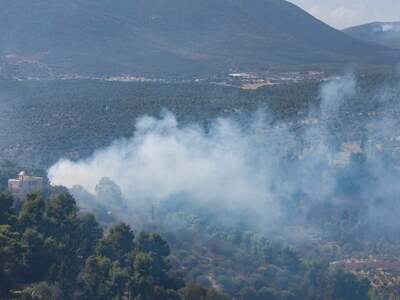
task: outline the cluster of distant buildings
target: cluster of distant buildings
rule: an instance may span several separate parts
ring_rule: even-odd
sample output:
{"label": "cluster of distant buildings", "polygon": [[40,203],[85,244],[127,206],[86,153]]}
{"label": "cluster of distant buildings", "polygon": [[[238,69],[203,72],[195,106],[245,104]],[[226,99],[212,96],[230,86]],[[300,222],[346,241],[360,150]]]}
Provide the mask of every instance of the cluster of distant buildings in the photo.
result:
{"label": "cluster of distant buildings", "polygon": [[27,171],[21,171],[18,175],[18,177],[14,179],[9,179],[8,182],[8,188],[11,193],[15,196],[19,198],[24,198],[27,194],[42,191],[44,182],[42,177],[40,177],[30,176]]}
{"label": "cluster of distant buildings", "polygon": [[221,78],[218,80],[213,80],[212,84],[235,87],[248,90],[254,90],[260,87],[267,86],[272,86],[284,84],[297,83],[307,81],[323,81],[329,78],[323,71],[315,70],[310,70],[308,71],[277,72],[273,72],[247,73],[230,73],[227,77]]}

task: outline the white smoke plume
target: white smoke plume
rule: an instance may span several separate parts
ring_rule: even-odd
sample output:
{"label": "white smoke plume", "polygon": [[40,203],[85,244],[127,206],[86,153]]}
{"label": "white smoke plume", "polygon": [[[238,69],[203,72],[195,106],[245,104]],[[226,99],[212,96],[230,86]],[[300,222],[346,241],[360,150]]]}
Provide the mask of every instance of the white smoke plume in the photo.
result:
{"label": "white smoke plume", "polygon": [[[241,126],[238,122],[228,119],[217,119],[208,131],[195,124],[179,127],[175,118],[170,112],[165,112],[161,119],[145,116],[137,121],[136,130],[132,138],[115,141],[112,145],[95,153],[91,157],[77,162],[61,160],[49,169],[48,173],[52,184],[69,187],[80,185],[92,193],[102,177],[108,177],[120,185],[125,198],[139,200],[162,200],[177,194],[183,193],[202,201],[225,201],[231,203],[246,201],[248,204],[273,201],[270,187],[282,183],[277,169],[282,159],[297,149],[299,142],[286,123],[272,125],[268,120],[267,114],[259,113],[254,116],[250,126]],[[321,90],[322,101],[320,116],[326,118],[334,113],[347,98],[352,96],[356,84],[353,77],[349,75],[326,83]],[[324,141],[320,129],[309,132],[309,143],[313,144],[312,149],[319,148]],[[305,153],[309,156],[316,153]],[[312,162],[317,161],[313,157]]]}
{"label": "white smoke plume", "polygon": [[[242,129],[235,123],[227,119],[219,119],[207,133],[201,128],[195,125],[179,128],[176,119],[171,113],[167,112],[159,119],[148,117],[143,117],[138,120],[134,136],[130,139],[116,141],[113,145],[96,153],[91,157],[83,161],[77,162],[62,160],[49,169],[49,177],[53,184],[71,187],[75,185],[81,185],[92,193],[96,185],[102,177],[109,177],[120,186],[126,199],[140,201],[146,200],[159,201],[169,198],[177,194],[185,194],[198,201],[221,201],[233,205],[246,201],[250,205],[258,205],[269,200],[270,196],[264,186],[269,180],[270,174],[263,169],[257,170],[257,166],[265,163],[261,155],[254,150],[261,140],[264,133],[261,127],[255,127],[246,130]],[[270,157],[275,157],[273,152]]]}
{"label": "white smoke plume", "polygon": [[253,116],[252,121],[245,125],[233,119],[218,119],[207,129],[195,124],[180,126],[174,116],[166,111],[161,118],[146,116],[139,118],[132,138],[118,140],[108,147],[98,151],[89,158],[76,162],[63,159],[49,169],[48,174],[52,184],[70,187],[80,185],[90,192],[94,192],[96,184],[104,177],[108,177],[119,185],[125,198],[131,203],[161,202],[177,195],[183,195],[191,200],[203,203],[217,203],[233,210],[249,210],[264,218],[273,219],[279,215],[282,201],[295,195],[300,194],[310,199],[324,199],[332,196],[337,185],[337,178],[329,165],[347,163],[350,156],[360,152],[360,141],[335,145],[339,142],[331,139],[329,125],[335,121],[341,107],[356,94],[357,82],[352,74],[331,80],[321,86],[321,107],[315,109],[317,116],[309,116],[299,122],[306,128],[301,134],[293,128],[299,124],[282,123],[272,123],[267,113],[259,113]]}

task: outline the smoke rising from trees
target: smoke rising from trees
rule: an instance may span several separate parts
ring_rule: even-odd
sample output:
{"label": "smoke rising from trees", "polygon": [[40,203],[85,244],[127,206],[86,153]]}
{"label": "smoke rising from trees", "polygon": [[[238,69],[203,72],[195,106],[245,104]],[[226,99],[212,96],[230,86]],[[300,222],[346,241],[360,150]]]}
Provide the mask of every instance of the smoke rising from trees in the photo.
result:
{"label": "smoke rising from trees", "polygon": [[[357,94],[358,85],[355,76],[348,74],[322,84],[320,90],[320,105],[298,121],[276,121],[264,110],[252,116],[248,122],[239,121],[236,117],[216,119],[208,129],[196,124],[180,125],[172,113],[164,112],[160,118],[144,116],[138,120],[134,134],[131,138],[118,140],[108,147],[100,150],[87,159],[80,161],[61,160],[49,169],[48,174],[52,184],[70,187],[80,185],[93,194],[100,179],[108,177],[120,186],[124,198],[131,204],[162,202],[178,196],[204,204],[217,204],[227,211],[250,213],[256,219],[262,219],[264,225],[282,216],[288,207],[305,199],[310,202],[338,201],[368,199],[359,206],[366,205],[371,217],[390,214],[390,209],[377,210],[375,200],[385,193],[386,199],[392,199],[397,189],[392,187],[398,170],[393,167],[386,168],[387,161],[385,155],[376,156],[383,146],[378,142],[382,131],[387,138],[396,134],[385,130],[394,124],[388,120],[372,120],[374,131],[367,129],[358,133],[357,137],[350,141],[347,132],[342,132],[336,126],[343,109]],[[387,91],[377,93],[375,97],[383,103],[388,96]]]}

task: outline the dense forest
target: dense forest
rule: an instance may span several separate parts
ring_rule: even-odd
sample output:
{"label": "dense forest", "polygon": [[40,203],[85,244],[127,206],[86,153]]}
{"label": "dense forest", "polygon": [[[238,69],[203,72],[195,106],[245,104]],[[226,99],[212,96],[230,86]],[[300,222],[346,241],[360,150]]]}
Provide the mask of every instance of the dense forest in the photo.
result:
{"label": "dense forest", "polygon": [[182,279],[172,272],[168,258],[170,251],[168,244],[159,234],[142,232],[136,236],[129,225],[123,223],[115,225],[105,234],[92,214],[80,214],[72,195],[66,194],[55,194],[47,198],[40,195],[29,195],[17,208],[11,195],[3,192],[0,196],[0,262],[1,268],[0,279],[0,296],[4,299],[155,299],[229,299],[215,290],[209,290],[196,285],[186,286]]}
{"label": "dense forest", "polygon": [[[330,267],[326,262],[304,257],[291,247],[261,239],[255,245],[253,237],[236,232],[214,232],[213,238],[207,242],[211,235],[193,228],[167,235],[174,245],[172,253],[167,241],[156,233],[136,233],[125,223],[114,224],[105,231],[92,214],[81,213],[73,197],[62,188],[48,188],[43,195],[32,194],[17,202],[9,193],[0,193],[0,231],[1,297],[5,299],[175,299],[205,300],[244,299],[367,299],[370,288],[369,282],[343,270]],[[203,271],[201,265],[205,263],[200,255],[203,250],[212,253],[213,261],[206,263],[211,265],[223,286],[203,287],[193,272],[199,273],[205,278],[210,275]],[[7,174],[7,163],[2,163],[1,174]],[[221,289],[226,290],[229,294],[224,294]]]}

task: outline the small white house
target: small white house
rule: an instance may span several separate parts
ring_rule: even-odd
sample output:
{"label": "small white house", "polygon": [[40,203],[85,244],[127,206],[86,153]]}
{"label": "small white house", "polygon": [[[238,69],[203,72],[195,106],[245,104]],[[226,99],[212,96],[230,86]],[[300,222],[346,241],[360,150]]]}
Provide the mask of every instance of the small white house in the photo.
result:
{"label": "small white house", "polygon": [[18,175],[18,179],[9,179],[8,182],[8,188],[11,193],[16,196],[22,198],[24,198],[27,194],[41,191],[43,188],[43,178],[41,177],[35,177],[31,176],[25,171],[21,171]]}

